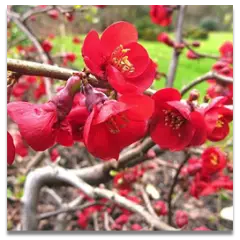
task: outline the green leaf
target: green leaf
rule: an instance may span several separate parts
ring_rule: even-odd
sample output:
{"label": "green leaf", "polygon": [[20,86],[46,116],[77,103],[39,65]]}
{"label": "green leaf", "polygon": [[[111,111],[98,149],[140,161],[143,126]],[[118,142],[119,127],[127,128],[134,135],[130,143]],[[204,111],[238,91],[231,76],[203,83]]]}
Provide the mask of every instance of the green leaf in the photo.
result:
{"label": "green leaf", "polygon": [[7,197],[9,198],[13,197],[13,191],[12,193],[11,189],[7,188]]}
{"label": "green leaf", "polygon": [[110,176],[115,177],[118,173],[118,171],[113,170],[112,169],[109,173]]}

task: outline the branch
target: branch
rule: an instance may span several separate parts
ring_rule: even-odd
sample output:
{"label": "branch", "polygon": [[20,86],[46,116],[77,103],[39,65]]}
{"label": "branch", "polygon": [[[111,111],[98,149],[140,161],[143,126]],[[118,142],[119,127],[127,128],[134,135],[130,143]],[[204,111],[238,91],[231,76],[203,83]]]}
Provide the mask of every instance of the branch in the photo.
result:
{"label": "branch", "polygon": [[195,86],[204,81],[210,79],[215,79],[222,83],[226,83],[228,84],[233,83],[233,78],[224,76],[224,75],[217,74],[216,72],[209,72],[204,75],[199,77],[186,86],[181,90],[181,94],[182,96],[184,95],[191,89]]}
{"label": "branch", "polygon": [[[67,81],[74,73],[79,73],[79,71],[77,71],[47,64],[43,64],[29,61],[22,60],[18,60],[9,58],[7,60],[7,69],[11,71],[20,73],[24,75],[43,76]],[[97,79],[93,77],[89,79],[89,81],[94,87],[105,88],[110,88],[110,84],[103,82],[105,81],[98,81]]]}
{"label": "branch", "polygon": [[176,186],[178,181],[178,177],[183,167],[186,163],[188,161],[189,157],[190,154],[186,152],[185,154],[186,154],[183,161],[182,162],[179,166],[177,171],[174,177],[173,182],[173,183],[169,192],[168,199],[168,224],[171,225],[172,225],[172,194],[173,196],[175,186]]}
{"label": "branch", "polygon": [[28,18],[34,15],[35,15],[49,11],[53,9],[55,7],[53,6],[47,6],[44,8],[34,8],[29,10],[23,14],[20,20],[24,23],[26,21],[27,21]]}
{"label": "branch", "polygon": [[[11,18],[13,21],[19,28],[28,38],[33,44],[36,48],[39,54],[39,56],[42,62],[46,64],[48,63],[50,59],[49,58],[48,56],[44,51],[42,47],[37,38],[31,31],[20,19],[20,18],[9,12],[8,13],[8,14]],[[44,81],[46,89],[47,94],[49,99],[51,99],[52,94],[51,87],[51,83],[49,78],[45,77],[44,76]]]}
{"label": "branch", "polygon": [[[178,62],[179,56],[180,54],[178,50],[174,48],[173,51],[172,59],[170,65],[167,79],[168,79],[167,83],[167,87],[172,87],[175,78]],[[176,34],[176,43],[180,43],[182,42],[182,38],[183,24],[185,10],[186,6],[184,5],[180,5],[180,7],[177,21]]]}
{"label": "branch", "polygon": [[148,210],[151,214],[157,218],[158,218],[158,217],[152,206],[152,205],[147,193],[146,192],[143,186],[140,186],[140,191],[142,195],[142,197]]}
{"label": "branch", "polygon": [[86,208],[96,205],[100,205],[103,204],[103,203],[95,201],[96,202],[89,202],[80,206],[71,206],[59,209],[55,211],[44,213],[38,216],[37,219],[40,220],[48,218],[64,213],[74,212],[77,211],[81,211]]}
{"label": "branch", "polygon": [[53,168],[48,166],[43,168],[35,170],[28,175],[24,187],[24,194],[22,198],[23,207],[22,208],[22,222],[23,230],[36,230],[38,225],[39,220],[37,216],[37,205],[40,189],[45,185],[49,185],[59,183],[66,183],[76,187],[90,197],[94,199],[102,198],[106,198],[114,203],[142,216],[149,224],[157,229],[161,230],[165,230],[172,231],[176,229],[166,224],[150,214],[150,213],[146,211],[144,207],[133,202],[125,198],[118,194],[106,189],[98,188],[94,188],[83,181],[71,172],[60,167]]}
{"label": "branch", "polygon": [[216,60],[220,60],[220,58],[221,57],[212,55],[208,54],[195,52],[197,51],[191,47],[190,44],[185,41],[183,41],[183,42],[187,48],[200,58],[208,58]]}

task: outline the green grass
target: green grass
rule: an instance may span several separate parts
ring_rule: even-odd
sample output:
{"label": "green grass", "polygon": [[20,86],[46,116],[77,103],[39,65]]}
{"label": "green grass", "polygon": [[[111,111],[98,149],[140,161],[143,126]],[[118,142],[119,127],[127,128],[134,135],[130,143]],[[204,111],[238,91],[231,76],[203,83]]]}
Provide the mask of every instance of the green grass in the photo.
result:
{"label": "green grass", "polygon": [[[212,65],[217,61],[210,59],[190,60],[186,58],[186,50],[184,50],[180,58],[175,80],[174,85],[175,88],[180,89],[185,85],[193,80],[199,76],[202,75],[210,70]],[[159,67],[158,71],[167,73],[172,54],[172,48],[170,48],[165,45],[158,42],[140,41],[141,44],[147,49],[149,54],[154,61],[158,63]],[[218,55],[218,49],[223,42],[228,40],[232,41],[233,37],[232,33],[209,33],[209,39],[201,41],[201,46],[195,50],[199,51],[197,52]],[[56,38],[54,41],[54,46],[53,52],[65,51],[71,51],[77,54],[78,58],[72,67],[79,69],[81,69],[84,65],[83,61],[81,57],[81,45],[76,45],[72,43],[72,37],[68,36],[62,38]],[[202,83],[195,88],[199,89],[202,95],[204,94],[207,88],[207,83]],[[165,81],[163,78],[160,80],[155,82],[154,86],[157,89],[164,87]],[[85,36],[81,36],[82,41]]]}

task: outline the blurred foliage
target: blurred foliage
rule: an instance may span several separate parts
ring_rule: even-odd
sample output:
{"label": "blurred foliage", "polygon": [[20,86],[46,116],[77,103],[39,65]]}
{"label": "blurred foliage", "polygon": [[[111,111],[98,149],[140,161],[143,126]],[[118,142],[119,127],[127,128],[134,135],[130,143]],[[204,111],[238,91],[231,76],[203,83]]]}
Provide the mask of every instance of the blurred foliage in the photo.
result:
{"label": "blurred foliage", "polygon": [[207,31],[217,31],[219,27],[219,21],[215,18],[209,16],[204,18],[200,21],[200,27]]}
{"label": "blurred foliage", "polygon": [[184,34],[184,37],[187,38],[193,39],[196,40],[204,40],[208,39],[209,35],[208,31],[205,30],[201,28],[192,28],[188,29]]}

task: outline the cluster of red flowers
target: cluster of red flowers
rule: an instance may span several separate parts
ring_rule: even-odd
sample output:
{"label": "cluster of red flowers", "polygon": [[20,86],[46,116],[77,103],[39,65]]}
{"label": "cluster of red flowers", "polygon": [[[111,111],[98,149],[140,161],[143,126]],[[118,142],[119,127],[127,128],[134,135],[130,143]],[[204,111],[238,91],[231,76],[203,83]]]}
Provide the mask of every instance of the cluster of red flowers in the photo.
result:
{"label": "cluster of red flowers", "polygon": [[190,192],[191,195],[197,198],[208,195],[212,194],[222,189],[226,189],[233,190],[233,182],[228,176],[224,174],[224,170],[226,170],[227,164],[227,158],[226,154],[216,147],[210,147],[205,149],[200,158],[190,158],[188,161],[188,165],[183,168],[181,174],[184,176],[195,176],[191,181]]}
{"label": "cluster of red flowers", "polygon": [[[38,100],[47,93],[46,92],[44,81],[42,77],[28,76],[22,76],[14,86],[11,91],[11,95],[14,96],[15,100],[19,100],[28,101],[32,96],[34,100]],[[33,92],[33,96],[30,95],[29,92]],[[31,90],[31,91],[28,90],[32,89]]]}
{"label": "cluster of red flowers", "polygon": [[[151,98],[142,93],[152,84],[156,73],[156,66],[150,58],[146,50],[137,41],[137,31],[132,24],[125,22],[117,22],[106,29],[100,37],[97,32],[93,30],[87,35],[83,44],[82,53],[85,62],[90,71],[99,81],[108,82],[118,93],[116,99],[110,99],[101,91],[95,89],[88,83],[83,84],[81,88],[82,94],[79,93],[80,85],[84,73],[71,77],[64,88],[59,91],[56,96],[48,102],[43,104],[34,104],[26,102],[12,102],[8,104],[8,115],[18,124],[21,135],[32,148],[37,151],[43,151],[58,143],[64,146],[71,146],[76,141],[83,141],[89,152],[103,160],[117,159],[122,149],[144,137],[149,130],[154,142],[164,149],[175,151],[182,150],[187,147],[201,145],[208,139],[212,141],[219,141],[225,138],[229,131],[229,124],[232,120],[232,111],[224,106],[226,98],[220,97],[213,100],[211,104],[205,107],[196,105],[192,100],[185,101],[181,99],[181,95],[176,89],[170,88],[160,89]],[[74,61],[74,56],[68,55],[69,61]]]}
{"label": "cluster of red flowers", "polygon": [[163,26],[167,26],[171,24],[172,20],[172,18],[173,8],[171,6],[167,5],[151,5],[150,8],[150,16],[153,23]]}
{"label": "cluster of red flowers", "polygon": [[[214,71],[224,76],[231,77],[233,77],[233,69],[232,65],[233,61],[233,44],[230,42],[226,42],[222,44],[223,45],[219,48],[220,56],[221,54],[221,59],[212,66],[212,71]],[[220,81],[222,82],[213,79],[209,79],[208,82],[210,85],[208,89],[207,88],[207,93],[210,98],[214,98],[218,96],[224,96],[228,97],[228,104],[232,104],[233,102],[233,83],[227,83]]]}

